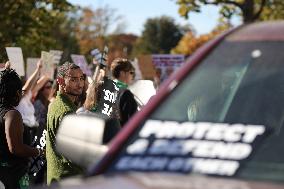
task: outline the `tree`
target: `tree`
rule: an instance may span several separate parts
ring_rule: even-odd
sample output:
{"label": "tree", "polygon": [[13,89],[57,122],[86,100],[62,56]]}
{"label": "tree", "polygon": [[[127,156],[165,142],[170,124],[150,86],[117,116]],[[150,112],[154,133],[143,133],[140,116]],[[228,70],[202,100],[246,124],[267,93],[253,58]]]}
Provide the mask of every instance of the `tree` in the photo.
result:
{"label": "tree", "polygon": [[283,15],[284,5],[282,0],[175,0],[179,6],[179,14],[187,19],[190,12],[200,12],[202,6],[207,5],[212,5],[221,6],[220,13],[224,18],[230,19],[234,15],[239,15],[243,17],[243,23],[251,22],[257,20],[262,20],[265,18],[261,15],[266,9],[266,12],[273,12],[273,7],[274,7],[280,10],[276,15],[269,18],[272,19],[279,17],[279,14],[283,16],[280,17],[284,19]]}
{"label": "tree", "polygon": [[109,48],[108,58],[108,62],[111,63],[114,58],[118,57],[122,57],[130,59],[132,53],[133,47],[138,37],[132,34],[112,34],[114,35],[109,35],[107,38],[107,45]]}
{"label": "tree", "polygon": [[160,53],[165,54],[170,52],[171,48],[175,47],[181,38],[183,34],[184,33],[183,28],[176,24],[172,18],[164,16],[161,16],[163,17],[148,19],[146,22],[144,26],[144,30],[142,33],[142,37],[138,39],[136,44],[135,46],[134,55],[141,54],[147,54]]}
{"label": "tree", "polygon": [[219,25],[209,33],[207,34],[201,35],[197,37],[195,33],[191,31],[187,32],[182,38],[179,42],[177,46],[171,50],[171,53],[174,54],[183,54],[187,56],[189,56],[193,54],[196,50],[204,44],[218,35],[229,28],[230,28],[230,26],[225,24],[221,24],[223,25]]}
{"label": "tree", "polygon": [[[70,14],[75,8],[65,0],[28,0],[24,1],[20,0],[13,0],[11,1],[5,1],[1,2],[0,11],[0,50],[2,57],[1,61],[8,60],[5,56],[5,47],[10,46],[19,46],[22,48],[24,55],[33,56],[40,56],[41,50],[57,49],[61,49],[68,46],[68,48],[76,47],[76,40],[72,39],[72,32],[66,32],[66,28],[62,26],[72,26],[70,18]],[[71,40],[67,44],[65,40],[60,40],[65,37]]]}
{"label": "tree", "polygon": [[267,2],[267,6],[264,7],[263,11],[260,16],[260,20],[279,20],[284,19],[284,1],[282,0],[271,0]]}
{"label": "tree", "polygon": [[79,42],[80,46],[80,50],[81,54],[89,54],[90,51],[95,48],[103,49],[104,45],[106,45],[106,37],[109,33],[113,33],[110,31],[111,27],[109,26],[116,26],[113,32],[122,32],[120,25],[124,24],[121,16],[117,16],[115,9],[110,8],[108,5],[104,7],[93,10],[87,7],[82,8],[79,12],[79,20],[76,27],[76,37]]}

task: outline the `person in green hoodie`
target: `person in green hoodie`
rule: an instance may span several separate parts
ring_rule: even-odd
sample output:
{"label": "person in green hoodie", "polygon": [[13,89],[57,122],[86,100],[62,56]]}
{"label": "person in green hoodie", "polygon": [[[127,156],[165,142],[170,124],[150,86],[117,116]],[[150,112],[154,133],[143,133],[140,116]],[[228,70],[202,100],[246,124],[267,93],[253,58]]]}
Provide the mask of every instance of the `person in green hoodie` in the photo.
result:
{"label": "person in green hoodie", "polygon": [[120,90],[118,98],[118,102],[120,118],[120,123],[122,127],[130,118],[137,111],[138,105],[134,97],[133,93],[129,90],[128,89],[128,85],[129,85],[134,81],[135,75],[135,69],[134,67],[129,60],[122,58],[116,58],[111,64],[111,73],[115,83],[120,89]]}
{"label": "person in green hoodie", "polygon": [[76,98],[82,94],[85,80],[82,70],[78,66],[73,63],[66,62],[61,66],[59,67],[58,72],[57,81],[59,85],[59,90],[57,93],[56,99],[49,105],[47,116],[47,142],[46,149],[47,171],[47,184],[50,185],[53,181],[58,181],[65,177],[74,175],[82,173],[81,167],[80,168],[64,157],[60,154],[56,152],[56,134],[63,117],[69,114],[75,113],[77,108],[75,104]]}

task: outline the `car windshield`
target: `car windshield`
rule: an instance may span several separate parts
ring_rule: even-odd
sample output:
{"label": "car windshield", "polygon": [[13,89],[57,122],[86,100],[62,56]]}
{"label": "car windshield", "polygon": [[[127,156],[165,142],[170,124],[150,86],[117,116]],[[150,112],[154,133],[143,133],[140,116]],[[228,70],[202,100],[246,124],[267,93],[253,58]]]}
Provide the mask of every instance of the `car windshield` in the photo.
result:
{"label": "car windshield", "polygon": [[[118,157],[108,171],[120,170],[151,171],[183,170],[182,159],[175,159],[174,155],[174,151],[186,156],[190,155],[179,149],[187,149],[180,143],[193,144],[188,142],[188,139],[184,140],[173,138],[167,140],[153,139],[153,135],[149,136],[145,141],[145,128],[149,121],[154,120],[175,123],[214,123],[223,126],[226,124],[238,124],[248,127],[247,125],[260,125],[270,132],[260,142],[252,146],[253,152],[246,160],[242,162],[240,167],[233,176],[240,178],[263,180],[284,181],[284,153],[282,144],[284,144],[284,130],[282,129],[284,118],[284,68],[282,60],[284,59],[283,48],[284,50],[284,43],[273,41],[239,41],[227,39],[216,48],[181,81],[166,99],[162,102],[129,139]],[[159,129],[170,135],[175,130],[167,131],[165,124],[158,124]],[[147,130],[155,130],[157,125],[151,125]],[[187,162],[195,161],[195,158],[187,157]],[[194,141],[196,145],[201,141]],[[208,144],[207,141],[201,145]],[[188,167],[192,166],[190,162]],[[155,149],[152,147],[156,145]]]}
{"label": "car windshield", "polygon": [[182,122],[188,121],[201,122],[227,123],[232,124],[236,123],[258,125],[263,125],[272,131],[256,149],[255,153],[248,162],[245,163],[238,173],[236,177],[252,179],[264,179],[269,180],[284,181],[284,153],[283,149],[284,139],[283,123],[284,119],[284,55],[283,51],[284,47],[284,42],[239,41],[227,40],[222,43],[194,69],[154,112],[149,119],[160,120],[168,120]]}

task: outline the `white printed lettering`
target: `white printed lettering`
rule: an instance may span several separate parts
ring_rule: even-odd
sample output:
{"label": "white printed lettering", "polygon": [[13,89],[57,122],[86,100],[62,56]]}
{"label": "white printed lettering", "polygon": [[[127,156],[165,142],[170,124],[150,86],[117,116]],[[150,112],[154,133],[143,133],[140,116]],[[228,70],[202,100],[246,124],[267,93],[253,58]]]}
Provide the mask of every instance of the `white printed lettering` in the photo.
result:
{"label": "white printed lettering", "polygon": [[196,125],[196,130],[194,134],[193,133],[193,138],[196,139],[202,139],[207,131],[209,131],[207,130],[211,128],[209,127],[212,127],[210,123],[202,122],[198,123],[196,123],[197,127]]}
{"label": "white printed lettering", "polygon": [[184,158],[175,158],[171,160],[168,166],[168,170],[173,171],[183,170],[181,169],[183,168],[185,163],[183,162],[185,161]]}
{"label": "white printed lettering", "polygon": [[265,130],[264,126],[258,125],[260,126],[247,125],[246,127],[246,131],[243,137],[243,142],[250,143],[254,141],[257,136],[263,134]]}
{"label": "white printed lettering", "polygon": [[153,120],[148,120],[145,124],[140,132],[139,131],[139,136],[143,138],[146,138],[153,134],[157,133],[160,129],[160,125],[163,123],[161,121]]}
{"label": "white printed lettering", "polygon": [[230,142],[236,142],[241,140],[242,136],[242,134],[245,130],[245,126],[240,124],[235,124],[229,127],[228,128],[224,134],[224,140]]}
{"label": "white printed lettering", "polygon": [[115,166],[117,169],[122,170],[150,170],[163,170],[166,166],[168,163],[168,158],[164,157],[132,157],[126,156],[122,158],[121,158]]}
{"label": "white printed lettering", "polygon": [[128,146],[126,150],[128,154],[142,154],[146,151],[148,144],[148,140],[144,139],[139,139],[137,140],[132,144]]}
{"label": "white printed lettering", "polygon": [[104,110],[103,108],[102,113],[107,115],[110,116],[112,111],[112,107],[109,108],[109,105],[105,103],[104,104]]}

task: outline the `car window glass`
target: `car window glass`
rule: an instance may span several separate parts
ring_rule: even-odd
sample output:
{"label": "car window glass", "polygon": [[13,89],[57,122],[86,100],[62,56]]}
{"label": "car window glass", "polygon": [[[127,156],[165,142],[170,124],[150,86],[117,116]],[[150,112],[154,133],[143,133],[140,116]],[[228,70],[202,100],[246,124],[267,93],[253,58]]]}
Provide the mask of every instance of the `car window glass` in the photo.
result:
{"label": "car window glass", "polygon": [[[250,125],[257,125],[264,126],[269,132],[260,143],[252,147],[254,151],[247,160],[241,163],[240,167],[234,176],[249,179],[284,181],[284,153],[283,149],[284,137],[283,125],[284,117],[284,65],[283,67],[284,53],[280,50],[284,48],[284,44],[280,42],[257,42],[259,41],[250,42],[224,41],[207,56],[195,69],[191,71],[167,97],[128,139],[108,171],[114,171],[124,158],[129,162],[136,167],[143,169],[147,166],[152,169],[154,165],[158,166],[167,160],[166,156],[150,157],[147,159],[147,153],[131,155],[128,151],[143,149],[145,152],[145,145],[152,143],[154,139],[152,135],[146,139],[141,137],[140,131],[150,122],[164,124],[167,126],[175,125],[179,123],[201,123],[208,122],[213,124],[228,125],[239,124],[243,126]],[[142,165],[139,158],[146,159],[146,163]],[[172,147],[166,147],[171,151],[179,150]],[[166,133],[170,134],[170,130],[165,129]],[[159,163],[155,164],[157,158]],[[148,165],[153,162],[153,166]],[[127,158],[133,159],[128,161]],[[168,142],[171,143],[169,138]]]}
{"label": "car window glass", "polygon": [[148,119],[169,120],[182,122],[186,121],[228,123],[232,124],[236,123],[260,125],[264,125],[272,131],[271,133],[253,156],[252,160],[240,172],[238,176],[262,178],[271,173],[274,179],[284,179],[284,153],[282,149],[282,145],[284,141],[283,125],[284,117],[284,68],[283,64],[284,56],[280,49],[283,49],[284,44],[280,42],[224,42],[217,48],[191,73],[180,84],[157,109]]}

